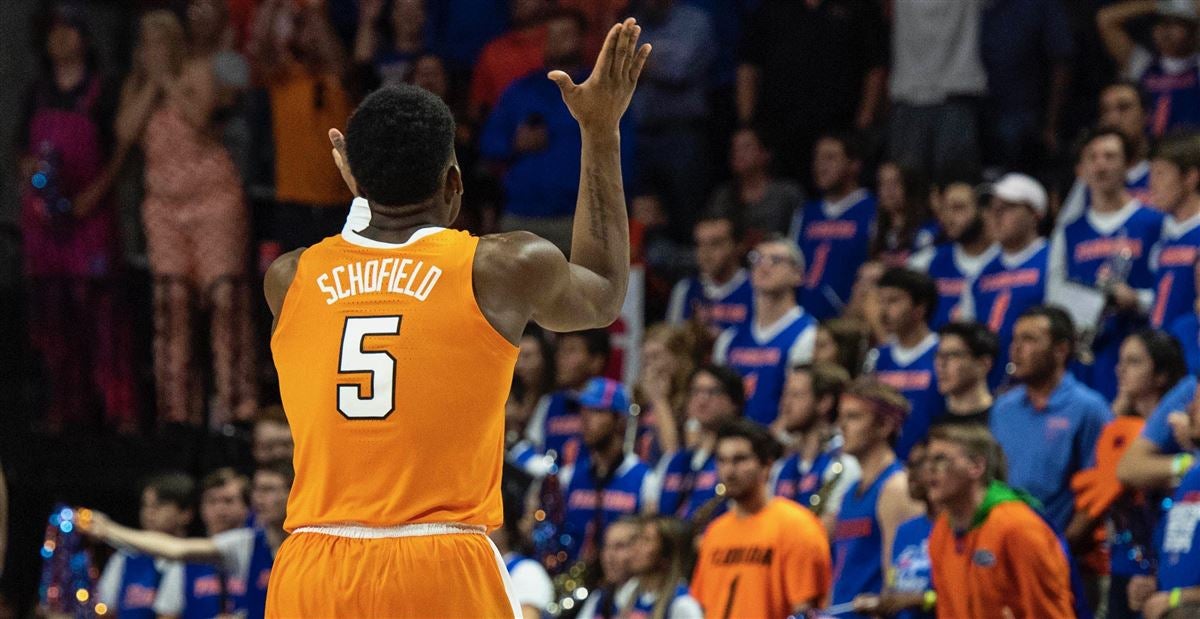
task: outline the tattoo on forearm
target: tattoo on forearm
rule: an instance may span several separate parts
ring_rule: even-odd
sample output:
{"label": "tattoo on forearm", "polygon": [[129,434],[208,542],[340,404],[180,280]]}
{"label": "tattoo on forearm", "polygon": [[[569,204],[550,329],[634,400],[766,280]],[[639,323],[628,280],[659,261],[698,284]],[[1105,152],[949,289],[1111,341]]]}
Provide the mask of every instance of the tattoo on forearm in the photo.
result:
{"label": "tattoo on forearm", "polygon": [[609,216],[608,210],[610,206],[605,199],[603,188],[605,182],[604,175],[592,170],[588,172],[590,180],[588,190],[591,205],[590,214],[590,227],[592,236],[597,240],[606,251],[610,249]]}

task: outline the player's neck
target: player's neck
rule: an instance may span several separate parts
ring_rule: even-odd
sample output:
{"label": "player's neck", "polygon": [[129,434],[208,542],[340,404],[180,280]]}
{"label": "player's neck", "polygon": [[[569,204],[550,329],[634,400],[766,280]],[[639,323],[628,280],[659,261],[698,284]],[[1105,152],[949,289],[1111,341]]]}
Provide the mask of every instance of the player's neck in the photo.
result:
{"label": "player's neck", "polygon": [[974,413],[990,407],[993,402],[993,398],[987,387],[986,381],[982,381],[961,393],[952,393],[947,395],[946,402],[947,410],[952,414],[965,415]]}
{"label": "player's neck", "polygon": [[746,202],[756,202],[761,199],[769,180],[766,170],[757,168],[748,171],[739,178],[738,181],[740,196]]}
{"label": "player's neck", "polygon": [[[1144,395],[1135,399],[1132,403],[1132,409],[1137,416],[1147,419],[1157,406],[1161,398],[1160,395],[1150,390]],[[1119,411],[1114,411],[1118,415],[1122,413]]]}
{"label": "player's neck", "polygon": [[1050,397],[1062,380],[1065,374],[1065,368],[1058,367],[1043,377],[1037,375],[1026,380],[1026,395],[1037,410],[1044,410],[1048,404]]}
{"label": "player's neck", "polygon": [[1096,190],[1092,190],[1092,207],[1097,213],[1107,214],[1116,212],[1126,205],[1132,198],[1130,194],[1122,187],[1104,192]]}
{"label": "player's neck", "polygon": [[981,255],[984,252],[993,244],[987,234],[979,234],[969,241],[960,241],[959,245],[967,255],[973,257]]}
{"label": "player's neck", "polygon": [[1196,193],[1191,193],[1184,199],[1172,213],[1176,221],[1182,222],[1190,219],[1200,213],[1200,194]]}
{"label": "player's neck", "polygon": [[752,516],[764,509],[768,501],[765,487],[756,486],[754,490],[739,498],[734,503],[736,513],[740,516]]}
{"label": "player's neck", "polygon": [[380,242],[397,244],[407,242],[415,232],[423,228],[447,225],[439,209],[432,205],[424,203],[399,207],[384,206],[370,202],[371,218],[369,226],[357,233],[363,237]]}
{"label": "player's neck", "polygon": [[860,488],[866,488],[873,484],[882,472],[896,460],[895,454],[886,443],[880,443],[871,448],[868,452],[857,457],[860,465],[861,473]]}
{"label": "player's neck", "polygon": [[1001,249],[1004,253],[1011,255],[1016,254],[1024,250],[1038,238],[1035,231],[1017,239],[1000,243]]}
{"label": "player's neck", "polygon": [[615,437],[604,444],[592,450],[592,460],[597,472],[602,476],[606,476],[620,464],[623,455],[622,448],[622,442],[619,438]]}
{"label": "player's neck", "polygon": [[966,531],[970,527],[976,512],[982,504],[986,493],[986,485],[974,484],[960,496],[953,498],[946,502],[945,510],[953,530],[960,532]]}
{"label": "player's neck", "polygon": [[853,178],[832,188],[825,194],[824,199],[828,202],[839,202],[848,196],[859,188],[858,184]]}
{"label": "player's neck", "polygon": [[642,592],[660,591],[666,579],[666,569],[655,569],[638,576],[639,586]]}
{"label": "player's neck", "polygon": [[723,285],[731,280],[737,271],[738,267],[736,263],[731,262],[721,266],[720,269],[711,274],[707,274],[707,276],[715,285]]}
{"label": "player's neck", "polygon": [[921,321],[917,321],[917,323],[899,331],[895,336],[897,342],[905,349],[912,349],[923,342],[930,332],[928,325]]}
{"label": "player's neck", "polygon": [[755,291],[754,319],[757,327],[767,327],[774,324],[797,305],[794,293],[787,290],[777,292]]}

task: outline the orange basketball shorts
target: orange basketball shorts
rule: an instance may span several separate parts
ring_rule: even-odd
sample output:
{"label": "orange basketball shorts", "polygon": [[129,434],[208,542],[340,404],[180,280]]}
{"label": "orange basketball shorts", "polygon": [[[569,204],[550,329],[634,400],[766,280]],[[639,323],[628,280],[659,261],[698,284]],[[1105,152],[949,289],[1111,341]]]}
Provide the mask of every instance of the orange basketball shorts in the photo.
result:
{"label": "orange basketball shorts", "polygon": [[286,539],[277,553],[267,591],[266,618],[318,617],[465,618],[520,617],[520,611],[512,595],[507,571],[496,548],[482,531],[475,532],[456,525],[423,524],[384,529],[363,527],[304,527]]}

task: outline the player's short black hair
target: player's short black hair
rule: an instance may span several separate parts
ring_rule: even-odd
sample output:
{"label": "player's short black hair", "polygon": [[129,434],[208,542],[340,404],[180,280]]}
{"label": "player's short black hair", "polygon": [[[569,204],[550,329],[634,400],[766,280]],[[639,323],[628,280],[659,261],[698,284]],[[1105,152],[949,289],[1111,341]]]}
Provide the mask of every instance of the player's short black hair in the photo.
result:
{"label": "player's short black hair", "polygon": [[974,358],[987,358],[994,361],[999,353],[999,341],[996,335],[989,330],[985,325],[975,321],[967,322],[949,322],[939,330],[940,337],[955,336],[961,339]]}
{"label": "player's short black hair", "polygon": [[821,134],[813,146],[824,140],[830,140],[839,143],[842,147],[847,157],[853,161],[864,161],[866,154],[866,147],[862,138],[856,133],[849,131],[832,131]]}
{"label": "player's short black hair", "polygon": [[1043,317],[1048,320],[1051,340],[1054,345],[1064,341],[1069,344],[1068,360],[1074,357],[1075,335],[1075,328],[1072,319],[1067,311],[1057,305],[1038,305],[1025,310],[1018,319]]}
{"label": "player's short black hair", "polygon": [[774,438],[766,427],[752,420],[744,418],[736,418],[726,422],[717,430],[717,444],[726,439],[735,438],[740,438],[748,440],[756,457],[762,464],[769,466],[779,458],[783,452],[782,445]]}
{"label": "player's short black hair", "polygon": [[938,303],[938,296],[936,284],[930,277],[922,273],[903,267],[893,267],[884,272],[878,283],[878,288],[896,288],[909,295],[914,305],[922,305],[924,309],[924,320],[928,324],[936,311]]}
{"label": "player's short black hair", "polygon": [[583,340],[589,356],[602,356],[606,361],[610,358],[611,352],[611,342],[609,334],[606,329],[591,329],[564,333],[559,335],[559,341],[572,337],[577,337]]}
{"label": "player's short black hair", "polygon": [[165,471],[147,477],[143,483],[143,491],[153,489],[159,501],[173,504],[184,510],[194,507],[196,485],[193,477],[178,471]]}
{"label": "player's short black hair", "polygon": [[445,168],[454,154],[455,121],[449,109],[441,99],[426,90],[409,85],[383,87],[367,96],[350,117],[346,133],[347,156],[361,195],[370,201],[389,206],[417,204],[433,196],[440,186]]}
{"label": "player's short black hair", "polygon": [[698,373],[705,373],[715,378],[719,384],[721,390],[735,405],[739,416],[743,414],[743,409],[745,402],[744,382],[741,376],[735,371],[727,367],[710,364],[702,364],[694,370],[689,377],[689,385]]}
{"label": "player's short black hair", "polygon": [[745,227],[742,222],[740,216],[716,210],[707,210],[702,213],[693,226],[693,228],[701,224],[720,222],[725,222],[729,223],[733,241],[737,244],[741,243],[745,235]]}

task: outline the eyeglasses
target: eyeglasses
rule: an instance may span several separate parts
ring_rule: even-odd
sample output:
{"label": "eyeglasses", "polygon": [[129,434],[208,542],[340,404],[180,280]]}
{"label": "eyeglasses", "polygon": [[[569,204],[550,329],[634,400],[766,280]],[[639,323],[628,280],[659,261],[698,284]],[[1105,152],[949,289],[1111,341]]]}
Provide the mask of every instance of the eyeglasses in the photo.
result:
{"label": "eyeglasses", "polygon": [[753,266],[765,263],[771,266],[775,266],[781,264],[796,264],[796,261],[790,256],[782,256],[762,253],[756,250],[750,252],[747,256],[748,262]]}
{"label": "eyeglasses", "polygon": [[943,472],[947,470],[952,462],[956,459],[956,456],[951,456],[940,454],[927,456],[920,462],[920,467],[938,472]]}

